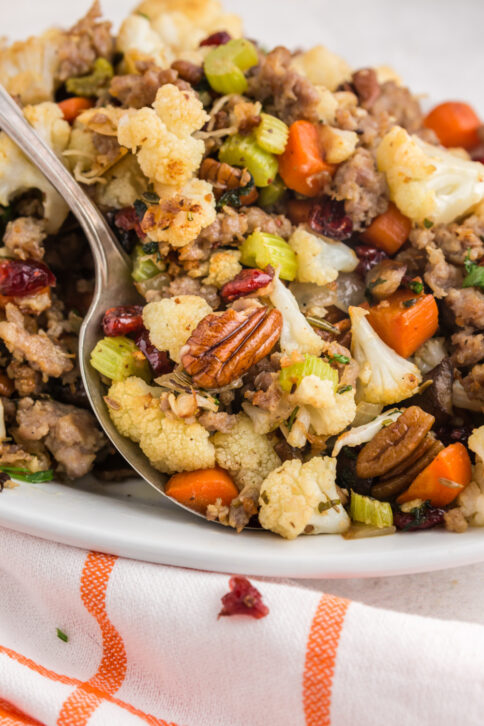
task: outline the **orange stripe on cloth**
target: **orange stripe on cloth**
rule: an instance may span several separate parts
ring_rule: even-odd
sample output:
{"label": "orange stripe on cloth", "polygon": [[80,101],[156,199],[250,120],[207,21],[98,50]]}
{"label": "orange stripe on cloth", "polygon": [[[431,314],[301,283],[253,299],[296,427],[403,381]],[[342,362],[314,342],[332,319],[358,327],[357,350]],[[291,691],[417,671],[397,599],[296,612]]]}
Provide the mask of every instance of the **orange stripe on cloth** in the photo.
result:
{"label": "orange stripe on cloth", "polygon": [[44,726],[41,722],[28,716],[14,705],[0,697],[0,726]]}
{"label": "orange stripe on cloth", "polygon": [[306,726],[330,726],[331,695],[338,645],[346,612],[350,601],[332,596],[323,595],[319,602],[311,627],[308,639],[303,680],[303,703]]}
{"label": "orange stripe on cloth", "polygon": [[63,705],[57,721],[57,726],[85,726],[93,713],[103,701],[92,689],[101,689],[112,697],[120,687],[125,679],[127,663],[125,647],[121,637],[108,618],[105,599],[109,578],[117,558],[110,555],[91,552],[87,556],[81,577],[80,591],[82,601],[87,610],[96,620],[101,630],[103,646],[102,660],[96,673],[89,681],[80,685],[67,699]]}
{"label": "orange stripe on cloth", "polygon": [[[3,654],[42,676],[54,682],[59,682],[68,685],[90,688],[80,680],[63,675],[50,670],[17,652],[0,645],[0,654]],[[125,702],[120,699],[110,696],[101,689],[91,688],[90,690],[101,699],[111,703],[146,721],[151,726],[177,726],[175,723],[166,721],[144,712]],[[0,726],[4,725],[0,721]]]}

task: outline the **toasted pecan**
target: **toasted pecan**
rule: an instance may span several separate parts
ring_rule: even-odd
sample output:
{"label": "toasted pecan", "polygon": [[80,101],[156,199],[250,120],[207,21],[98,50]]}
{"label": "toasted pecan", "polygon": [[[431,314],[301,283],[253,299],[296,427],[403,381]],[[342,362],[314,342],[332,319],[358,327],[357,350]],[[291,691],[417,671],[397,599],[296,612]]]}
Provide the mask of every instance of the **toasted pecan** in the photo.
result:
{"label": "toasted pecan", "polygon": [[394,422],[378,432],[371,441],[364,446],[358,455],[356,467],[358,477],[364,479],[383,475],[404,461],[422,442],[434,423],[435,418],[417,406],[411,406]]}
{"label": "toasted pecan", "polygon": [[194,383],[202,388],[211,389],[226,386],[241,376],[270,352],[278,340],[282,329],[282,316],[280,312],[263,306],[249,308],[241,313],[230,308],[221,314],[213,313],[202,319],[188,340],[181,353],[181,362],[185,369],[192,377]]}

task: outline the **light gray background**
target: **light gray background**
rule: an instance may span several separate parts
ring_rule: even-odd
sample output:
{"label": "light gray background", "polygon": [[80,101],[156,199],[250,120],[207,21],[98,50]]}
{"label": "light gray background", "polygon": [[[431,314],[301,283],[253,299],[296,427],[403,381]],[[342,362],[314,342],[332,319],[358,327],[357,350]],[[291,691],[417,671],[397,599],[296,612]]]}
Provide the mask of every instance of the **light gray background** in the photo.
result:
{"label": "light gray background", "polygon": [[[268,46],[281,43],[293,47],[322,43],[342,55],[357,68],[367,65],[392,65],[414,91],[426,96],[424,104],[444,100],[469,100],[484,118],[484,0],[382,0],[225,0],[226,9],[243,14],[248,35],[259,38]],[[473,566],[427,574],[365,580],[323,580],[305,582],[308,586],[382,607],[430,616],[484,623],[484,565]],[[0,0],[2,15],[2,32],[16,39],[38,32],[50,24],[68,25],[80,16],[88,6],[90,0]],[[134,4],[130,0],[101,0],[105,14],[117,23]]]}

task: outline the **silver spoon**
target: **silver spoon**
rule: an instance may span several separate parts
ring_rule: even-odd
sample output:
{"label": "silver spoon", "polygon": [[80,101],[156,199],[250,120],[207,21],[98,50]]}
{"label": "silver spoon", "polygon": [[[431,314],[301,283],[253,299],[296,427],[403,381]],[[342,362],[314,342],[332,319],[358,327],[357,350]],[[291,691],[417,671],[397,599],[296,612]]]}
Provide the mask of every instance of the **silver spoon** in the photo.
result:
{"label": "silver spoon", "polygon": [[51,149],[39,136],[25,119],[20,109],[0,83],[0,127],[44,175],[66,202],[82,227],[93,254],[95,269],[95,289],[91,305],[80,329],[79,342],[79,366],[86,392],[92,408],[103,429],[113,444],[136,472],[169,501],[204,519],[202,515],[168,497],[164,492],[165,475],[153,468],[137,444],[120,435],[109,416],[103,397],[105,393],[104,386],[97,372],[90,365],[90,353],[101,336],[101,323],[104,312],[110,307],[139,303],[141,299],[133,285],[129,258],[120,247],[104,218],[69,172]]}

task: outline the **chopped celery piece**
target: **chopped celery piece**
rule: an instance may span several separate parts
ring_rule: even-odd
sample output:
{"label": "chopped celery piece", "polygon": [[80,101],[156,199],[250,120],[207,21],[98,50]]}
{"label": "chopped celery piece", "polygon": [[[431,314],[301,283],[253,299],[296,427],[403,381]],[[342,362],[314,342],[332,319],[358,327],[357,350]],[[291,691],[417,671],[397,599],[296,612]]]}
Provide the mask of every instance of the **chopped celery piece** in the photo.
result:
{"label": "chopped celery piece", "polygon": [[377,500],[370,497],[365,496],[355,493],[352,489],[351,493],[350,516],[353,521],[359,522],[381,528],[393,526],[393,513],[390,503]]}
{"label": "chopped celery piece", "polygon": [[258,230],[245,239],[240,249],[241,253],[241,263],[250,267],[257,267],[262,269],[268,265],[279,269],[279,277],[289,281],[294,280],[297,270],[297,261],[295,253],[289,245],[279,236],[259,231]]}
{"label": "chopped celery piece", "polygon": [[149,379],[149,365],[147,359],[132,340],[122,336],[116,337],[105,337],[99,341],[91,353],[90,362],[93,368],[111,380],[118,381],[133,375],[141,377],[145,379]]}
{"label": "chopped celery piece", "polygon": [[227,139],[220,148],[219,155],[219,160],[238,167],[246,167],[253,177],[256,187],[265,187],[272,183],[276,177],[278,169],[278,163],[276,157],[268,152],[259,147],[253,136],[244,136],[239,134],[235,134]]}
{"label": "chopped celery piece", "polygon": [[313,355],[306,354],[304,361],[292,364],[281,369],[279,376],[279,384],[282,390],[286,392],[290,392],[294,385],[299,385],[303,378],[310,375],[314,375],[323,380],[328,380],[332,382],[335,390],[338,383],[338,372],[334,369],[325,361]]}
{"label": "chopped celery piece", "polygon": [[206,77],[212,89],[221,94],[229,94],[233,93],[242,94],[247,90],[248,84],[243,72],[258,63],[258,55],[255,46],[245,38],[231,40],[227,43],[219,46],[210,51],[204,61],[204,69]]}
{"label": "chopped celery piece", "polygon": [[132,257],[133,261],[132,277],[135,282],[141,282],[151,278],[163,271],[158,267],[150,256],[146,255],[141,245],[135,247]]}
{"label": "chopped celery piece", "polygon": [[281,178],[279,176],[268,186],[260,190],[258,201],[259,206],[264,207],[269,207],[277,203],[282,198],[285,193],[287,188]]}
{"label": "chopped celery piece", "polygon": [[262,112],[261,117],[261,122],[255,130],[255,135],[257,142],[261,148],[271,153],[278,155],[283,153],[287,143],[289,132],[288,126],[281,120],[274,116]]}
{"label": "chopped celery piece", "polygon": [[99,58],[94,62],[93,71],[85,76],[68,78],[65,85],[67,92],[79,96],[95,96],[100,89],[106,86],[113,76],[114,72],[113,67],[109,61],[104,58]]}

